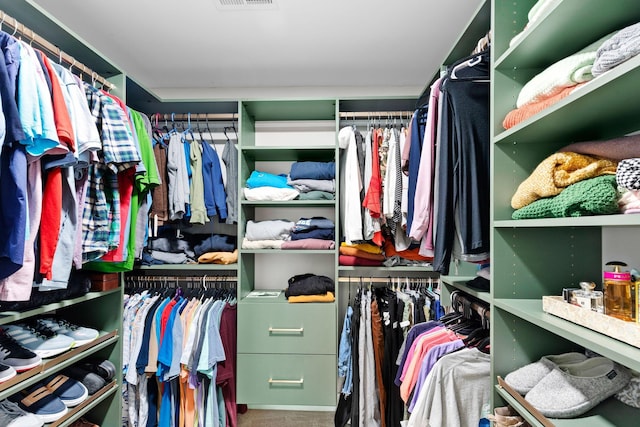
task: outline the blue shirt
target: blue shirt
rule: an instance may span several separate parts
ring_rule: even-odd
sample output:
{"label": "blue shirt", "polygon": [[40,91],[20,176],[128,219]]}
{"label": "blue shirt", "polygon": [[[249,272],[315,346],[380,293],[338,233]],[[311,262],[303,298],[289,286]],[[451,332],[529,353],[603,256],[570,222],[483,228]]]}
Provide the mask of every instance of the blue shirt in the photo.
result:
{"label": "blue shirt", "polygon": [[219,157],[215,151],[208,142],[204,141],[202,143],[203,152],[202,155],[202,162],[204,186],[204,191],[205,205],[208,217],[218,216],[220,220],[225,220],[227,217],[226,192],[224,186]]}

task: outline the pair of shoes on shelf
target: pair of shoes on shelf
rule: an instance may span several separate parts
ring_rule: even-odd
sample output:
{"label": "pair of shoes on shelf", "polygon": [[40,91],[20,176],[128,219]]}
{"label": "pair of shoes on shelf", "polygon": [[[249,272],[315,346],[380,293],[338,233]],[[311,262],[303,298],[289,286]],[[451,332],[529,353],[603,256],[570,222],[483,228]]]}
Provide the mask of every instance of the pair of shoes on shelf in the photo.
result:
{"label": "pair of shoes on shelf", "polygon": [[100,427],[99,425],[92,422],[84,418],[80,418],[70,425],[69,427]]}
{"label": "pair of shoes on shelf", "polygon": [[504,407],[499,407],[494,409],[494,413],[492,416],[491,414],[486,417],[493,422],[493,427],[530,427],[530,424],[523,420],[523,418],[509,406]]}
{"label": "pair of shoes on shelf", "polygon": [[36,322],[60,335],[68,336],[74,340],[74,344],[71,348],[76,347],[89,343],[99,337],[99,331],[95,329],[76,325],[62,319],[51,317],[42,318],[36,319]]}
{"label": "pair of shoes on shelf", "polygon": [[521,394],[525,395],[525,399],[545,416],[552,418],[572,418],[583,414],[594,407],[599,403],[623,389],[630,381],[631,375],[628,369],[604,357],[596,357],[588,358],[584,355],[579,353],[566,353],[557,355],[545,356],[538,361],[525,366],[505,376],[505,382]]}
{"label": "pair of shoes on shelf", "polygon": [[109,382],[115,378],[116,372],[116,368],[114,364],[108,360],[104,359],[91,359],[69,367],[64,370],[65,374],[81,382],[87,389],[90,395],[93,394],[102,388]]}
{"label": "pair of shoes on shelf", "polygon": [[33,352],[42,358],[53,357],[75,347],[91,342],[99,336],[99,332],[95,329],[77,326],[61,319],[49,317],[47,318],[39,318],[27,323],[22,323],[2,326],[5,332],[13,338],[20,344]]}
{"label": "pair of shoes on shelf", "polygon": [[72,348],[75,341],[71,338],[63,335],[59,335],[45,327],[38,324],[31,324],[22,323],[18,324],[11,324],[2,326],[5,332],[18,342],[22,346],[44,359],[56,356]]}
{"label": "pair of shoes on shelf", "polygon": [[44,423],[39,417],[22,409],[19,405],[6,399],[0,401],[0,425],[6,427],[42,427]]}
{"label": "pair of shoes on shelf", "polygon": [[88,398],[88,392],[85,386],[79,382],[64,375],[60,374],[55,374],[13,396],[11,399],[16,401],[20,409],[37,416],[41,421],[45,423],[57,421],[68,412],[68,408],[76,406]]}
{"label": "pair of shoes on shelf", "polygon": [[[0,363],[14,369],[17,372],[22,372],[40,365],[42,361],[41,357],[36,354],[32,351],[22,346],[2,328],[0,328]],[[5,372],[6,368],[0,375],[0,376],[6,380],[11,378],[5,378],[5,376],[11,374],[11,371]]]}

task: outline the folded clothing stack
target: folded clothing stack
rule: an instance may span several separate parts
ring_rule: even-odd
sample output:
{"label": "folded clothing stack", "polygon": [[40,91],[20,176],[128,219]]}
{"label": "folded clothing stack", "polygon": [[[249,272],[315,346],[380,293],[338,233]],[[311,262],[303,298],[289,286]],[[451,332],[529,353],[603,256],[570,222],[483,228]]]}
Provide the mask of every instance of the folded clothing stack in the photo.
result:
{"label": "folded clothing stack", "polygon": [[289,238],[290,234],[296,224],[291,221],[281,219],[271,220],[257,221],[251,220],[247,221],[244,238],[242,244],[242,249],[280,249],[285,240]]}
{"label": "folded clothing stack", "polygon": [[160,232],[159,237],[151,238],[147,243],[146,251],[143,254],[142,265],[149,265],[172,264],[181,264],[197,262],[208,262],[207,260],[201,261],[198,259],[205,254],[213,252],[213,255],[209,254],[207,258],[211,258],[218,254],[228,257],[232,255],[237,248],[237,240],[236,236],[220,234],[195,234],[183,233],[180,237],[176,237],[176,229],[167,229]]}
{"label": "folded clothing stack", "polygon": [[299,191],[287,183],[287,175],[278,175],[266,172],[256,170],[251,173],[245,184],[244,193],[245,199],[251,201],[285,201],[292,200],[298,197]]}
{"label": "folded clothing stack", "polygon": [[[327,218],[323,217],[314,217],[310,218],[300,218],[295,224],[290,234],[290,241],[283,245],[283,249],[295,249],[307,247],[314,249],[332,249],[335,245],[334,241],[335,237],[335,226],[334,222]],[[321,244],[316,245],[312,244],[313,242]]]}
{"label": "folded clothing stack", "polygon": [[375,245],[367,243],[353,244],[348,244],[342,241],[339,251],[339,264],[347,266],[382,266],[385,259],[385,257],[381,248]]}
{"label": "folded clothing stack", "polygon": [[303,161],[299,162],[294,162],[291,166],[287,184],[294,188],[300,193],[298,199],[311,200],[326,199],[333,200],[335,197],[335,162],[326,162]]}
{"label": "folded clothing stack", "polygon": [[194,251],[197,258],[198,263],[217,264],[229,264],[236,263],[238,258],[237,245],[237,238],[234,236],[215,234],[213,234],[206,238],[199,244],[194,247]]}
{"label": "folded clothing stack", "polygon": [[626,388],[631,385],[631,374],[629,370],[607,358],[599,356],[588,357],[584,354],[576,352],[563,353],[563,354],[543,356],[540,360],[522,367],[506,375],[505,382],[517,392],[523,395],[525,399],[545,416],[552,418],[573,418],[583,414],[591,409],[604,400],[619,393],[625,395]]}
{"label": "folded clothing stack", "polygon": [[331,302],[335,301],[335,283],[330,277],[307,273],[305,274],[296,275],[288,279],[288,287],[285,291],[285,297],[292,303],[319,302]]}

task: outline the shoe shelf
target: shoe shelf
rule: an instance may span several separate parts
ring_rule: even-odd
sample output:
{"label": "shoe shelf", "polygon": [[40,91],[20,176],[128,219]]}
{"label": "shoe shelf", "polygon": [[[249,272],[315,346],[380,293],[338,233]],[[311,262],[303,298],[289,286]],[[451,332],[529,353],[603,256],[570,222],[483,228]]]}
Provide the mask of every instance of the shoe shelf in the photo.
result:
{"label": "shoe shelf", "polygon": [[520,395],[519,399],[513,396],[504,388],[500,384],[496,384],[496,391],[505,401],[515,409],[518,414],[533,427],[582,427],[586,426],[591,427],[630,427],[638,425],[638,416],[640,416],[640,410],[631,407],[614,398],[610,398],[600,403],[593,409],[576,418],[564,419],[543,417],[539,419],[535,417],[530,413],[528,408],[522,402],[523,399]]}
{"label": "shoe shelf", "polygon": [[118,343],[119,339],[118,331],[101,332],[99,337],[88,343],[72,349],[53,358],[46,359],[38,366],[18,374],[10,380],[0,384],[0,400],[12,395],[21,390],[28,387],[49,376],[103,349]]}
{"label": "shoe shelf", "polygon": [[505,402],[513,407],[516,412],[533,427],[582,427],[586,426],[591,427],[630,427],[638,425],[638,416],[640,416],[640,410],[631,407],[623,403],[612,397],[607,399],[599,404],[593,409],[578,417],[569,419],[544,419],[544,423],[532,415],[524,405],[504,388],[499,385],[495,385],[496,392],[503,398]]}
{"label": "shoe shelf", "polygon": [[92,395],[91,395],[83,402],[73,408],[69,408],[69,412],[60,419],[52,423],[46,424],[47,427],[65,427],[71,425],[76,420],[88,412],[108,398],[118,392],[119,388],[117,382],[114,380],[103,387]]}
{"label": "shoe shelf", "polygon": [[76,298],[68,299],[53,303],[43,305],[33,309],[22,311],[8,311],[0,312],[0,325],[12,323],[31,317],[51,312],[80,303],[96,299],[115,293],[121,292],[120,287],[115,289],[98,292],[89,292],[82,296]]}
{"label": "shoe shelf", "polygon": [[640,371],[640,348],[635,347],[618,340],[547,313],[542,310],[542,299],[493,299],[493,306],[512,314],[517,317],[575,343],[611,359],[633,370]]}

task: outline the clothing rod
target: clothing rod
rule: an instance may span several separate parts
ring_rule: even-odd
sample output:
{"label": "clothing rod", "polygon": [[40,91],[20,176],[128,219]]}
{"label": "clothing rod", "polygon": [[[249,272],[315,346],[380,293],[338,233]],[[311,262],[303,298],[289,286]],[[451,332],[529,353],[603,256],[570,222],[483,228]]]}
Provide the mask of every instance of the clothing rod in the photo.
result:
{"label": "clothing rod", "polygon": [[12,36],[19,35],[28,38],[31,42],[35,43],[43,50],[47,51],[50,56],[54,56],[60,62],[64,61],[72,68],[77,69],[81,74],[85,74],[91,77],[92,81],[98,81],[104,89],[111,90],[116,86],[103,77],[99,75],[88,67],[75,59],[70,55],[66,53],[52,43],[42,37],[3,11],[1,11],[2,15],[0,19],[0,30],[3,25],[10,27],[13,31]]}
{"label": "clothing rod", "polygon": [[237,276],[226,276],[222,275],[214,276],[215,275],[209,276],[179,276],[151,275],[143,275],[126,275],[124,279],[128,280],[159,281],[193,282],[196,281],[237,281]]}
{"label": "clothing rod", "polygon": [[[488,319],[490,318],[490,311],[488,303],[484,304],[473,299],[473,297],[468,297],[466,294],[459,290],[455,290],[451,295],[452,305],[454,302],[461,305],[465,302],[470,303],[470,308],[474,311],[481,317]],[[456,311],[458,308],[456,306]]]}
{"label": "clothing rod", "polygon": [[[359,285],[361,281],[362,284],[375,283],[397,283],[399,279],[401,282],[407,280],[414,284],[417,279],[427,284],[429,283],[429,278],[419,277],[403,277],[399,276],[389,277],[359,277],[340,277],[338,280],[339,283],[344,283],[355,284]],[[439,282],[437,278],[431,278],[431,283],[435,285]]]}
{"label": "clothing rod", "polygon": [[162,121],[174,122],[179,121],[181,122],[190,121],[208,120],[233,121],[237,120],[237,113],[172,113],[168,114],[154,113],[151,117],[151,121],[156,123]]}
{"label": "clothing rod", "polygon": [[340,112],[340,119],[354,119],[361,118],[368,119],[366,118],[375,119],[398,118],[409,118],[413,115],[414,111],[373,111],[369,112]]}

